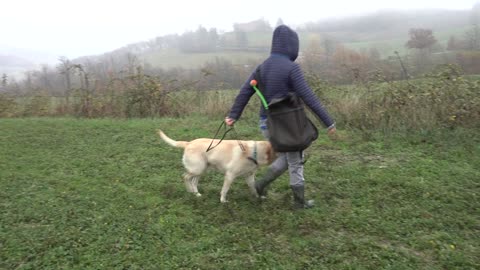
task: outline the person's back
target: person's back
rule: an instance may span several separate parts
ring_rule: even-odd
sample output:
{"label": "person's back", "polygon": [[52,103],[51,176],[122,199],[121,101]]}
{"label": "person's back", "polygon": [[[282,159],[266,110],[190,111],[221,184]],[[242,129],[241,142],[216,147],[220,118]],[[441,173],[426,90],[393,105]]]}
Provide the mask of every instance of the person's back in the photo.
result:
{"label": "person's back", "polygon": [[279,54],[273,54],[268,58],[259,66],[261,78],[258,78],[262,85],[261,90],[268,103],[274,99],[280,99],[286,97],[290,91],[292,91],[289,85],[289,75],[293,67],[293,62],[289,60],[286,56]]}
{"label": "person's back", "polygon": [[290,75],[294,69],[298,68],[298,65],[293,62],[298,57],[299,43],[297,34],[286,26],[280,26],[275,30],[272,41],[271,55],[260,65],[261,73],[261,78],[259,78],[264,88],[262,91],[268,102],[275,98],[283,98],[287,96],[289,92],[293,90],[290,84]]}
{"label": "person's back", "polygon": [[[281,25],[276,28],[273,34],[272,42],[271,55],[259,66],[261,77],[259,79],[262,85],[261,91],[268,103],[273,99],[286,97],[289,92],[295,92],[303,101],[321,120],[327,127],[331,127],[334,123],[331,118],[318,100],[305,81],[303,73],[299,65],[294,62],[298,56],[299,50],[299,41],[297,33],[285,25]],[[240,118],[243,109],[248,102],[254,91],[249,83],[255,77],[255,71],[247,80],[243,86],[228,117],[236,120]],[[262,119],[266,117],[265,109],[261,106],[260,113]]]}

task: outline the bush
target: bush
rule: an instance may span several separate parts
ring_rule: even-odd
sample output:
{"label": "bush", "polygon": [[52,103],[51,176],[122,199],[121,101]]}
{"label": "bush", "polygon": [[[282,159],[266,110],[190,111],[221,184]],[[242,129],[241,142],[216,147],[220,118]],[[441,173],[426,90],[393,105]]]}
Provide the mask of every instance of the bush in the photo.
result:
{"label": "bush", "polygon": [[[366,133],[373,131],[382,130],[386,133],[397,131],[430,130],[442,127],[452,128],[457,127],[480,127],[480,80],[464,77],[461,69],[454,65],[441,65],[420,79],[401,81],[391,81],[380,72],[373,73],[368,81],[346,86],[333,85],[315,76],[307,76],[311,88],[336,120],[339,127],[353,128],[362,130]],[[72,96],[69,102],[42,95],[22,99],[20,103],[12,98],[4,95],[0,95],[0,116],[9,117],[21,115],[38,116],[73,112],[80,117],[149,117],[205,115],[213,117],[223,118],[233,103],[238,90],[231,91],[225,90],[209,91],[191,90],[187,84],[180,85],[138,72],[138,74],[115,80],[102,92],[88,92],[86,97],[82,95]],[[242,117],[244,119],[257,119],[260,105],[258,98],[253,96]]]}
{"label": "bush", "polygon": [[336,119],[339,126],[343,126],[360,129],[365,131],[381,129],[385,132],[419,130],[429,130],[440,127],[478,127],[480,122],[480,97],[478,91],[480,85],[478,80],[469,80],[464,78],[458,66],[452,65],[442,65],[423,78],[411,81],[378,82],[339,88],[326,85],[322,80],[310,80],[313,89],[323,89],[324,102],[329,110]]}
{"label": "bush", "polygon": [[25,104],[24,107],[22,115],[25,116],[46,116],[50,115],[51,104],[52,98],[46,95],[38,95],[27,99]]}
{"label": "bush", "polygon": [[17,107],[18,105],[16,102],[14,98],[6,94],[0,94],[0,117],[12,117],[16,116]]}
{"label": "bush", "polygon": [[480,52],[478,51],[463,51],[465,52],[461,52],[457,53],[456,58],[457,62],[463,69],[467,74],[480,74]]}

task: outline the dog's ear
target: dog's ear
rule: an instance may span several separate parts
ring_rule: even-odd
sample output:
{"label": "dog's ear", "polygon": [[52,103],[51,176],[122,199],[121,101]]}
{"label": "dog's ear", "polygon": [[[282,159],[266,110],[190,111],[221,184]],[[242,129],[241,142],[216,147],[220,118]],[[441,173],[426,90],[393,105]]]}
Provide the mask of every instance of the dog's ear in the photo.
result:
{"label": "dog's ear", "polygon": [[266,142],[266,150],[265,148],[266,156],[268,164],[271,164],[276,158],[276,153],[273,148],[270,142]]}

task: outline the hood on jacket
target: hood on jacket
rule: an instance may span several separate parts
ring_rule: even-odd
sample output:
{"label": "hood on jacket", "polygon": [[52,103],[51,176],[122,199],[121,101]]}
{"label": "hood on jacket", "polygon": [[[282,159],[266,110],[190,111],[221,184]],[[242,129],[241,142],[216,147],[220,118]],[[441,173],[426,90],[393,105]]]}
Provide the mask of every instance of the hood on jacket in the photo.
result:
{"label": "hood on jacket", "polygon": [[271,53],[276,53],[286,55],[291,61],[295,61],[298,56],[299,48],[299,39],[297,33],[285,25],[279,25],[274,31],[272,41]]}

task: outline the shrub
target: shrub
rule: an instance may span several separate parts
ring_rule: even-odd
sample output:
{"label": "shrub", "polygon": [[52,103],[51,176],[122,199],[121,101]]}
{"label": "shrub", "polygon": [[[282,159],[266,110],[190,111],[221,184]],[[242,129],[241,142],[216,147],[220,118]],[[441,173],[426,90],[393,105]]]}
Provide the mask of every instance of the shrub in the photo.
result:
{"label": "shrub", "polygon": [[340,88],[327,85],[322,81],[310,78],[310,83],[317,93],[323,90],[324,102],[329,110],[337,120],[338,125],[360,129],[365,131],[381,129],[385,132],[419,130],[429,130],[440,127],[451,127],[460,126],[469,127],[478,126],[480,122],[480,111],[479,80],[465,80],[459,67],[454,65],[442,65],[423,78],[412,81],[383,81]]}
{"label": "shrub", "polygon": [[25,103],[24,108],[22,114],[24,116],[46,116],[50,115],[50,111],[52,98],[44,94],[39,94],[37,95],[29,98],[25,100]]}
{"label": "shrub", "polygon": [[457,62],[463,69],[467,74],[480,74],[480,51],[463,51],[465,52],[461,52],[457,53],[456,58]]}
{"label": "shrub", "polygon": [[0,117],[10,117],[17,116],[16,113],[18,104],[16,102],[14,98],[6,94],[0,94]]}

